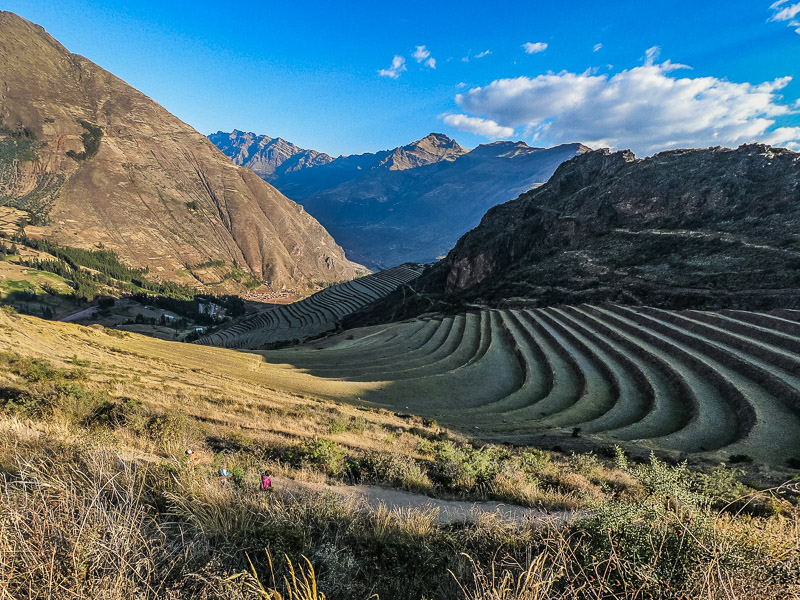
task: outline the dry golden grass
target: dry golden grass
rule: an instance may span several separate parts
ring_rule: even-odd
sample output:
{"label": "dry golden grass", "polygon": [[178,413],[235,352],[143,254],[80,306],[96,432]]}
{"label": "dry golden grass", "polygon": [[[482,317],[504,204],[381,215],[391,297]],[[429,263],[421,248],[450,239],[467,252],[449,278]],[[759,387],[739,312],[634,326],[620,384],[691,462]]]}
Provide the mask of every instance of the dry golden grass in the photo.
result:
{"label": "dry golden grass", "polygon": [[[361,384],[324,380],[281,366],[267,365],[258,355],[161,341],[94,328],[43,321],[0,311],[0,390],[23,390],[50,410],[41,414],[0,417],[0,600],[63,598],[112,600],[165,597],[240,600],[255,598],[368,598],[367,581],[387,599],[455,598],[459,592],[468,600],[592,600],[690,597],[694,600],[783,600],[799,597],[800,522],[796,507],[778,495],[760,499],[770,516],[712,512],[663,490],[677,472],[661,464],[636,469],[616,468],[590,455],[569,457],[531,450],[523,457],[499,447],[475,449],[456,434],[440,444],[435,425],[416,417],[356,405]],[[578,524],[523,526],[484,512],[463,525],[440,526],[436,509],[378,507],[372,511],[327,494],[262,493],[252,483],[265,464],[276,474],[320,484],[332,476],[328,463],[292,462],[290,452],[312,441],[331,440],[367,465],[366,457],[431,491],[443,492],[434,477],[449,468],[461,486],[446,493],[510,499],[532,506],[591,509]],[[119,409],[128,398],[138,407],[123,425],[97,421],[96,409],[108,401]],[[221,463],[238,468],[240,481],[222,486],[214,472]],[[271,581],[262,549],[269,546],[280,559],[278,581]],[[498,456],[506,465],[480,484],[483,468]],[[22,374],[37,364],[33,359],[48,359],[41,379]],[[189,446],[199,451],[200,464],[189,467],[182,451]],[[519,463],[530,460],[535,477],[526,476]],[[476,558],[473,563],[457,556],[463,551]],[[446,576],[448,569],[457,575],[459,585]],[[636,556],[624,547],[636,544]]]}

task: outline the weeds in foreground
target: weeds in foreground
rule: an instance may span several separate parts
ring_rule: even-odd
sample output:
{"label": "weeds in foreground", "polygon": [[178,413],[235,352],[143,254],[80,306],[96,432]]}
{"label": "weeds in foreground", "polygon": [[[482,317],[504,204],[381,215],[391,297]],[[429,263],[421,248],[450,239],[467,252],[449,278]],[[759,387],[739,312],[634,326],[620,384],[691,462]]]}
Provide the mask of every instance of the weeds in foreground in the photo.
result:
{"label": "weeds in foreground", "polygon": [[[473,524],[438,526],[435,511],[365,510],[329,495],[264,494],[247,487],[223,486],[214,478],[169,463],[148,465],[125,460],[99,443],[51,438],[44,443],[20,427],[7,429],[0,447],[5,471],[0,479],[0,600],[52,598],[120,600],[201,598],[207,600],[313,600],[366,599],[376,592],[385,600],[401,599],[536,600],[675,599],[688,596],[694,600],[784,600],[800,594],[800,522],[795,507],[783,514],[761,517],[714,512],[709,498],[693,489],[684,467],[671,467],[653,459],[649,465],[626,467],[646,491],[640,498],[605,502],[566,526],[525,526],[485,518]],[[275,565],[258,547],[288,558]]]}
{"label": "weeds in foreground", "polygon": [[[312,563],[307,557],[303,556],[302,561],[295,565],[289,557],[285,556],[289,572],[283,579],[287,600],[326,600],[325,594],[318,590],[316,574]],[[275,574],[270,554],[267,549],[266,556],[269,565],[272,587],[268,588],[263,585],[253,564],[248,556],[249,570],[230,576],[229,581],[241,580],[246,589],[255,593],[260,598],[271,600],[283,600],[284,596],[277,590]]]}

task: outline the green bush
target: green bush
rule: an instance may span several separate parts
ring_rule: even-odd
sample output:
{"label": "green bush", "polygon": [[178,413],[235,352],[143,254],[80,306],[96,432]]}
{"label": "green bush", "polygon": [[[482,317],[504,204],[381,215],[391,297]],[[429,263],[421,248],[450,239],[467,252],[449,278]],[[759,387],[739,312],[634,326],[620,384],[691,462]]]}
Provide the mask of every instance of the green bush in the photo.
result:
{"label": "green bush", "polygon": [[186,435],[188,426],[188,417],[183,413],[173,411],[151,416],[147,424],[146,429],[148,436],[167,450],[174,450],[184,439]]}
{"label": "green bush", "polygon": [[504,460],[509,458],[509,454],[501,449],[489,446],[478,449],[468,446],[459,446],[449,441],[434,443],[434,462],[431,468],[431,476],[433,480],[448,489],[462,491],[485,485],[492,481],[497,474],[501,472]]}
{"label": "green bush", "polygon": [[343,420],[339,419],[335,419],[330,422],[328,427],[329,433],[334,434],[340,434],[344,433],[347,429],[347,424]]}
{"label": "green bush", "polygon": [[646,493],[640,498],[628,502],[610,501],[592,502],[590,516],[577,520],[571,528],[582,537],[575,554],[588,572],[603,573],[614,572],[615,577],[606,580],[610,593],[620,593],[626,589],[679,589],[687,582],[698,565],[715,558],[725,564],[737,558],[733,555],[725,557],[713,557],[708,554],[716,535],[713,528],[712,499],[693,486],[693,475],[685,463],[673,468],[652,455],[649,464],[631,467],[621,453],[617,457],[618,465],[641,483]]}
{"label": "green bush", "polygon": [[317,439],[304,442],[292,449],[289,456],[293,466],[298,467],[308,465],[321,471],[332,478],[341,477],[346,472],[347,456],[345,449],[335,442],[323,439]]}
{"label": "green bush", "polygon": [[383,452],[369,449],[358,461],[357,465],[358,475],[361,480],[411,491],[426,492],[434,487],[425,470],[417,461],[410,457],[395,453]]}

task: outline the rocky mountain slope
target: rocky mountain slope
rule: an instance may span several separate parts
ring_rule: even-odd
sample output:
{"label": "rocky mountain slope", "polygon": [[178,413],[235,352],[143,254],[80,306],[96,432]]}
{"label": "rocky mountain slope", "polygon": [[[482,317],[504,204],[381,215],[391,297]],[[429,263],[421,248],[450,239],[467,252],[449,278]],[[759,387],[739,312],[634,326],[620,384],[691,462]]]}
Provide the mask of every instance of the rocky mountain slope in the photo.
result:
{"label": "rocky mountain slope", "polygon": [[630,152],[594,151],[561,165],[547,184],[488,211],[477,228],[462,237],[446,258],[424,275],[423,288],[463,300],[481,299],[494,302],[521,296],[541,305],[606,300],[674,307],[723,307],[756,309],[776,306],[793,307],[800,302],[800,154],[764,145],[746,145],[734,150],[719,148],[663,152],[647,159],[638,159]]}
{"label": "rocky mountain slope", "polygon": [[284,172],[273,179],[272,183],[288,196],[301,203],[325,225],[353,259],[373,268],[385,268],[408,261],[429,262],[446,253],[464,233],[477,225],[482,215],[491,207],[509,200],[547,180],[559,164],[588,149],[576,143],[549,149],[533,148],[522,142],[498,142],[479,146],[468,152],[446,135],[433,133],[407,146],[372,154],[339,157],[328,164]]}
{"label": "rocky mountain slope", "polygon": [[149,267],[152,274],[186,283],[196,282],[186,268],[216,259],[250,271],[274,288],[306,286],[309,281],[335,281],[353,277],[355,268],[325,229],[300,206],[292,202],[249,170],[232,164],[208,139],[175,117],[158,104],[87,59],[70,53],[40,27],[8,12],[0,14],[0,203],[25,209],[41,227],[40,233],[64,245],[115,250],[130,266]]}
{"label": "rocky mountain slope", "polygon": [[331,162],[335,159],[324,153],[301,148],[281,138],[272,138],[268,136],[234,130],[232,133],[218,132],[207,137],[225,154],[231,158],[234,164],[247,167],[267,181],[271,181],[282,175],[309,167],[325,165]]}

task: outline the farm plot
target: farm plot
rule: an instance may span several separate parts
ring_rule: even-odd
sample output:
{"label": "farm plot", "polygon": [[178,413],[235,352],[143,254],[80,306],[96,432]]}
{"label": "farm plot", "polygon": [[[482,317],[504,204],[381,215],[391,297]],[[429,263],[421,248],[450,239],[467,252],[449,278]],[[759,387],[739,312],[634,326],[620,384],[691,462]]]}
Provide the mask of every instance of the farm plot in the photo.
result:
{"label": "farm plot", "polygon": [[359,385],[358,403],[395,410],[410,411],[472,432],[486,440],[523,442],[540,432],[589,436],[605,443],[631,443],[656,449],[703,455],[715,459],[744,454],[759,462],[784,465],[800,458],[800,312],[753,313],[740,311],[668,311],[642,307],[582,306],[521,310],[478,310],[458,315],[417,320],[347,332],[321,346],[305,345],[288,350],[263,352],[265,370],[305,376],[296,389],[309,393],[322,384]]}
{"label": "farm plot", "polygon": [[389,293],[401,285],[416,278],[422,270],[417,265],[407,264],[354,280],[332,286],[298,302],[266,310],[238,319],[222,329],[202,337],[197,342],[201,344],[241,349],[258,349],[273,343],[309,339],[335,329],[341,319]]}

